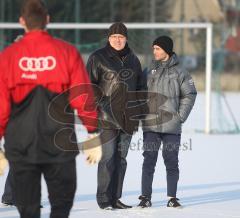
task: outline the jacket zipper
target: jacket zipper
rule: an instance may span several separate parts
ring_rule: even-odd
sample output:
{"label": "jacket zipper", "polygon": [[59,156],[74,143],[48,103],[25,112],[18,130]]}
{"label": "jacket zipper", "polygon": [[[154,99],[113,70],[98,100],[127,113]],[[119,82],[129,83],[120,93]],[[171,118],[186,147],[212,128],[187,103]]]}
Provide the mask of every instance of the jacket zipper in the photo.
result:
{"label": "jacket zipper", "polygon": [[[157,104],[156,108],[158,109],[156,109],[157,115],[157,119],[158,123],[157,121],[157,126],[160,130],[161,132],[162,126],[162,117],[163,119],[162,114],[162,112],[159,117],[159,100],[157,97]],[[163,68],[163,69],[157,80],[158,85],[159,83],[159,82],[165,71],[165,68]],[[157,89],[157,93],[160,93],[158,91],[160,90]],[[160,125],[159,123],[160,121]]]}

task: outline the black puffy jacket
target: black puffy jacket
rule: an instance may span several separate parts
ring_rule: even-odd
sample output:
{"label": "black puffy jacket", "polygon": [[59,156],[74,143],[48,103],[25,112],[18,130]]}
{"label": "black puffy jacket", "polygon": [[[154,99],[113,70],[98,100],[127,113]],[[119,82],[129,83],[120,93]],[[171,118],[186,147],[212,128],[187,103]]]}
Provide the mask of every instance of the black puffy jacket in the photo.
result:
{"label": "black puffy jacket", "polygon": [[88,70],[90,79],[95,86],[95,94],[100,114],[100,128],[107,129],[121,129],[130,134],[138,128],[138,117],[141,113],[138,100],[138,93],[135,91],[143,90],[145,82],[140,62],[136,55],[129,48],[127,53],[122,58],[108,45],[96,51],[88,58],[87,69]]}

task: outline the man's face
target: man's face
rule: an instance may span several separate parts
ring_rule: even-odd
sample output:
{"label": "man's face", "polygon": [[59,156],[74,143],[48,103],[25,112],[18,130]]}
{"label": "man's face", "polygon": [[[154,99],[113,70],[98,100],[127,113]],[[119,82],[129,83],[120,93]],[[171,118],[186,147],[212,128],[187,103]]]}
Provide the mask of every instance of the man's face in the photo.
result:
{"label": "man's face", "polygon": [[128,39],[124,36],[120,34],[112,34],[111,36],[110,34],[109,41],[109,42],[111,46],[112,47],[116,50],[118,51],[123,49],[125,47],[127,40]]}
{"label": "man's face", "polygon": [[169,55],[160,47],[156,45],[153,46],[153,51],[154,59],[158,61],[167,61],[169,59]]}

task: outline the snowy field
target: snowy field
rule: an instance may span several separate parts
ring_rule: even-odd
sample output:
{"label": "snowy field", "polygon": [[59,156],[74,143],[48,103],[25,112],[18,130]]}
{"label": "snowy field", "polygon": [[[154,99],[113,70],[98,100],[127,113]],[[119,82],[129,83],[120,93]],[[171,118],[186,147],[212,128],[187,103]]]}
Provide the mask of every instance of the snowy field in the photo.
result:
{"label": "snowy field", "polygon": [[[202,94],[199,94],[193,111],[184,127],[182,138],[182,145],[179,157],[180,161],[180,178],[179,182],[178,195],[180,202],[184,207],[183,209],[170,209],[166,208],[167,199],[166,196],[166,178],[165,169],[161,155],[159,157],[156,169],[153,186],[153,197],[152,199],[153,207],[148,209],[139,209],[135,207],[131,209],[125,210],[104,211],[99,209],[95,200],[96,186],[96,174],[97,166],[89,166],[85,164],[83,156],[79,156],[77,160],[78,166],[78,188],[76,193],[74,206],[71,212],[70,218],[80,218],[78,217],[95,218],[119,217],[128,218],[136,217],[187,218],[240,218],[240,162],[239,158],[240,150],[240,134],[224,134],[206,135],[200,132],[196,133],[192,129],[202,129],[204,125],[204,99]],[[135,206],[139,203],[138,197],[141,193],[140,191],[141,185],[142,149],[142,132],[140,131],[133,136],[128,158],[128,166],[125,178],[122,201],[125,203]],[[240,101],[240,93],[228,93],[227,98],[239,125],[240,123],[240,115],[239,111]],[[47,197],[47,193],[44,181],[43,183],[42,194],[42,202],[44,207],[42,210],[42,217],[45,218],[49,217],[50,206]],[[19,217],[16,208],[0,207],[0,218],[15,218]],[[4,177],[0,177],[0,194],[2,194],[6,177],[6,173]]]}

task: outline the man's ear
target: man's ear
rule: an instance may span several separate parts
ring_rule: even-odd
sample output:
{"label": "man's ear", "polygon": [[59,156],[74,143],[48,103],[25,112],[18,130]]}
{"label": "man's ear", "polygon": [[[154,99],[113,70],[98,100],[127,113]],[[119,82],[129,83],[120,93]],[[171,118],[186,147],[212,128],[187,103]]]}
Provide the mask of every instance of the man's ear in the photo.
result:
{"label": "man's ear", "polygon": [[24,27],[25,28],[26,27],[26,23],[23,17],[21,17],[23,16],[19,17],[19,21],[20,25]]}
{"label": "man's ear", "polygon": [[47,15],[46,21],[46,25],[50,23],[50,15]]}

